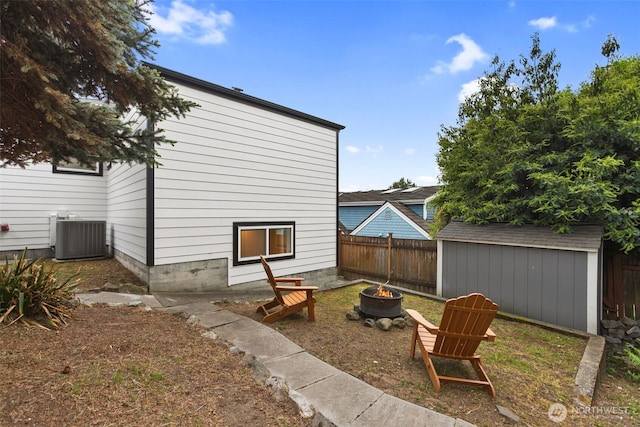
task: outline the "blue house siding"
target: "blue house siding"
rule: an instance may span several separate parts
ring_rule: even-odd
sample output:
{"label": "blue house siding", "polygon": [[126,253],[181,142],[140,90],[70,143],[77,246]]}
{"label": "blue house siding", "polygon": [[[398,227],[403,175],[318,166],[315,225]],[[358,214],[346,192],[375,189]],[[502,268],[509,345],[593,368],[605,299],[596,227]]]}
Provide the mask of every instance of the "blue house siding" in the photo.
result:
{"label": "blue house siding", "polygon": [[406,205],[406,206],[422,218],[423,218],[423,205]]}
{"label": "blue house siding", "polygon": [[394,238],[411,239],[416,239],[423,240],[426,238],[414,228],[407,223],[404,219],[391,209],[385,209],[360,230],[359,230],[356,235],[374,237],[385,237],[390,233],[392,233]]}
{"label": "blue house siding", "polygon": [[347,206],[345,207],[339,207],[339,218],[342,224],[349,230],[353,230],[374,212],[378,209],[379,206]]}

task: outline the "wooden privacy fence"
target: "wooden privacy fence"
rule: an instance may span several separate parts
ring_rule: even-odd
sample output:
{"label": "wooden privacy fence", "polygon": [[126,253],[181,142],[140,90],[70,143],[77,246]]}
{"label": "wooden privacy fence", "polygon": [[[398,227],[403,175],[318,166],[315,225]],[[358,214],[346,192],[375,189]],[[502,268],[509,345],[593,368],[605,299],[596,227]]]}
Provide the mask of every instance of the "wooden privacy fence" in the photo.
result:
{"label": "wooden privacy fence", "polygon": [[615,316],[619,318],[628,317],[634,319],[640,319],[640,255],[636,252],[632,254],[615,253],[605,258],[605,263],[606,273],[603,300],[606,310],[610,313],[615,313]]}
{"label": "wooden privacy fence", "polygon": [[437,241],[425,240],[393,239],[392,234],[385,238],[343,235],[341,233],[339,252],[339,273],[347,280],[365,279],[380,282],[389,282],[390,285],[402,287],[430,294],[436,294],[437,266]]}

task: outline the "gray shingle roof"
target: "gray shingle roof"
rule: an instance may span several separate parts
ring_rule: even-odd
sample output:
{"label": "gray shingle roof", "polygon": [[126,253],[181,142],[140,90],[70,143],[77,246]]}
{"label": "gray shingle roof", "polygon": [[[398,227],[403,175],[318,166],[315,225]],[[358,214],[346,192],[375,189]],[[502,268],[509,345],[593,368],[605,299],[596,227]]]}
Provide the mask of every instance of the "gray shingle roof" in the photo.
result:
{"label": "gray shingle roof", "polygon": [[387,201],[399,201],[405,203],[422,203],[426,199],[436,193],[441,188],[438,186],[426,186],[422,187],[414,187],[388,192],[391,190],[376,190],[353,192],[345,192],[339,194],[339,204],[366,205],[381,205]]}
{"label": "gray shingle roof", "polygon": [[603,227],[598,225],[581,225],[573,226],[573,233],[559,234],[547,227],[540,227],[531,225],[517,226],[501,223],[494,223],[483,225],[468,224],[461,221],[452,221],[439,232],[434,238],[438,240],[479,243],[512,246],[520,246],[579,251],[592,252],[597,252],[601,245],[603,233]]}

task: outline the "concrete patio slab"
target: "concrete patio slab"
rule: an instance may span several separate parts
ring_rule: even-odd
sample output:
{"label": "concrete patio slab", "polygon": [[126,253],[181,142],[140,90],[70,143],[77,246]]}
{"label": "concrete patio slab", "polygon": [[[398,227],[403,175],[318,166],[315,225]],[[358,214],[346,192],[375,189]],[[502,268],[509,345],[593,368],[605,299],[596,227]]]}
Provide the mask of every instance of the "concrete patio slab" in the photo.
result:
{"label": "concrete patio slab", "polygon": [[231,343],[246,353],[253,355],[262,362],[272,359],[285,357],[296,353],[303,352],[303,348],[295,344],[287,338],[270,328],[252,320],[241,316],[240,320],[219,327],[211,328],[219,337]]}
{"label": "concrete patio slab", "polygon": [[464,422],[417,405],[402,400],[388,394],[384,394],[360,415],[350,426],[357,427],[367,427],[375,425],[384,426],[396,425],[406,427],[438,426],[443,427],[448,426],[452,427],[464,425],[456,423],[458,421]]}
{"label": "concrete patio slab", "polygon": [[[328,420],[338,426],[349,426],[368,408],[383,395],[383,392],[348,374],[341,372],[305,387],[295,390],[301,395]],[[370,425],[384,425],[375,423]],[[392,425],[401,425],[395,423]]]}
{"label": "concrete patio slab", "polygon": [[94,304],[103,304],[109,306],[128,306],[143,305],[155,309],[163,307],[153,295],[143,295],[108,292],[100,292],[98,293],[76,294],[76,297],[82,304],[90,306]]}
{"label": "concrete patio slab", "polygon": [[337,375],[340,371],[332,366],[312,356],[306,352],[286,356],[282,358],[272,359],[264,362],[265,367],[270,371],[273,376],[281,377],[286,379],[287,384],[291,389],[296,390],[327,378],[333,375]]}

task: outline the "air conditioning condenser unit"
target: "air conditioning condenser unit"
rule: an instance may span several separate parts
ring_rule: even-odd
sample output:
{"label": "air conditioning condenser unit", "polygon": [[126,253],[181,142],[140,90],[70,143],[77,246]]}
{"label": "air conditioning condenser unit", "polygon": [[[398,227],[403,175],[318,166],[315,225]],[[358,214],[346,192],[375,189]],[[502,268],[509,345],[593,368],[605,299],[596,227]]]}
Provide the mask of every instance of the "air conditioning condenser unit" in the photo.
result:
{"label": "air conditioning condenser unit", "polygon": [[56,233],[55,258],[61,260],[76,259],[106,256],[106,221],[74,220],[56,220]]}

